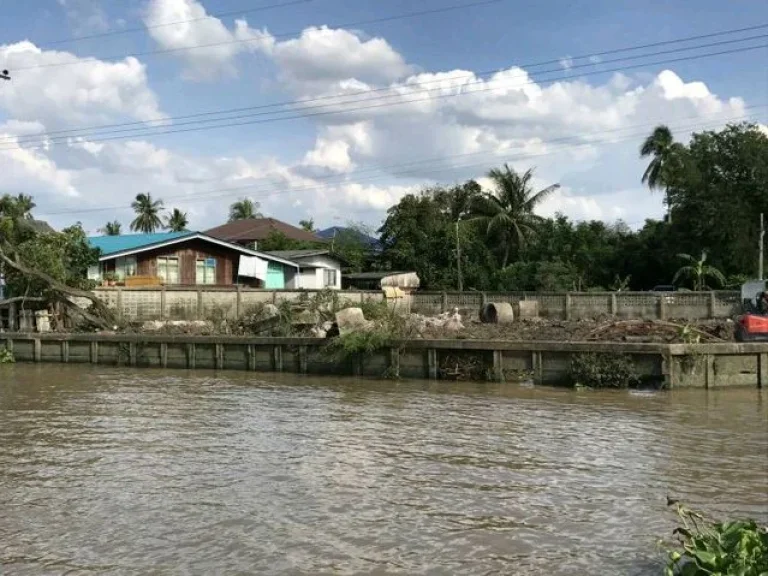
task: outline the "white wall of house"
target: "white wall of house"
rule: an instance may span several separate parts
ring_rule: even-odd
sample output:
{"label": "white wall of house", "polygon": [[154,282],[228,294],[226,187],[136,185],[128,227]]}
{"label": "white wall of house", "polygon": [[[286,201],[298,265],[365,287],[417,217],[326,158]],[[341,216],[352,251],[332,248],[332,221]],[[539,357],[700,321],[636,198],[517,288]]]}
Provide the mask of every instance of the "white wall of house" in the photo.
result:
{"label": "white wall of house", "polygon": [[[301,266],[301,288],[306,289],[323,289],[327,288],[336,289],[341,289],[341,264],[336,260],[327,256],[314,256],[294,260]],[[333,281],[329,285],[327,281]]]}

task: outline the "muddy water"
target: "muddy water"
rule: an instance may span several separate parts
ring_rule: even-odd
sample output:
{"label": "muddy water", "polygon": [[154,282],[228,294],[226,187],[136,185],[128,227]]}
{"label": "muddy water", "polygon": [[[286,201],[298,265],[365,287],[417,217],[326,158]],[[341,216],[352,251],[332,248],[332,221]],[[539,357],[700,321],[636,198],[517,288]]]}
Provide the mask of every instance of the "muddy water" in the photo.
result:
{"label": "muddy water", "polygon": [[658,539],[672,530],[672,517],[665,509],[665,496],[672,495],[716,514],[749,515],[768,521],[768,400],[757,389],[668,393],[595,393],[505,386],[382,382],[225,374],[0,365],[0,574],[416,574],[659,575]]}

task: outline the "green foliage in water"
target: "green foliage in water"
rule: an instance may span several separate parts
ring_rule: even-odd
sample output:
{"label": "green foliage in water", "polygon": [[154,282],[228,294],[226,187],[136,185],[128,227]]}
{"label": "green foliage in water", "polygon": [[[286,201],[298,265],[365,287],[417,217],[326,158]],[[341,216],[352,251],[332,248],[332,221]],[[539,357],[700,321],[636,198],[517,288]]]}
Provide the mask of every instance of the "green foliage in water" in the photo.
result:
{"label": "green foliage in water", "polygon": [[680,526],[674,531],[679,540],[678,546],[669,551],[668,565],[665,570],[665,576],[768,576],[768,527],[760,526],[753,520],[739,520],[727,522],[710,522],[700,514],[675,503],[680,520]]}
{"label": "green foliage in water", "polygon": [[575,387],[602,388],[627,388],[638,384],[639,380],[635,372],[633,361],[629,356],[621,354],[605,354],[585,353],[583,354],[574,354],[571,359],[570,371],[571,381]]}
{"label": "green foliage in water", "polygon": [[16,362],[13,353],[9,350],[4,348],[0,350],[0,364],[10,364]]}

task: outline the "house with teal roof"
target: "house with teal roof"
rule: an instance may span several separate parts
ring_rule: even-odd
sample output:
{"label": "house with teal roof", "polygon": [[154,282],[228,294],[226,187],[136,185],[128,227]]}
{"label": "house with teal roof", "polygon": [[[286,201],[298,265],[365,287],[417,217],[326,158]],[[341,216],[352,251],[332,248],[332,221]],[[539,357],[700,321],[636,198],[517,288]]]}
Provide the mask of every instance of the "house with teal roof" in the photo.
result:
{"label": "house with teal roof", "polygon": [[179,286],[202,285],[229,286],[237,284],[265,289],[300,289],[300,268],[298,264],[285,258],[261,252],[198,232],[165,232],[150,234],[133,234],[110,236],[97,236],[88,238],[89,244],[100,251],[99,264],[88,270],[89,278],[98,282],[106,281],[120,283]]}

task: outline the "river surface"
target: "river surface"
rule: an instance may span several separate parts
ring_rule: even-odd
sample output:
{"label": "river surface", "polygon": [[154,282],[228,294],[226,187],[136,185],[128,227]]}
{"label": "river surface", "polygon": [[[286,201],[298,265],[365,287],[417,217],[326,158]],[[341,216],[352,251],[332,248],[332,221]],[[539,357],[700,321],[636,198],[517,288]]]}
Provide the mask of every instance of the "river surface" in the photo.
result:
{"label": "river surface", "polygon": [[768,522],[768,397],[756,389],[662,393],[581,392],[510,385],[363,381],[234,373],[170,372],[90,367],[17,365],[0,367],[0,574],[196,574],[611,575],[660,575],[659,539],[670,535],[675,519],[664,503],[668,494],[716,515],[751,516]]}

